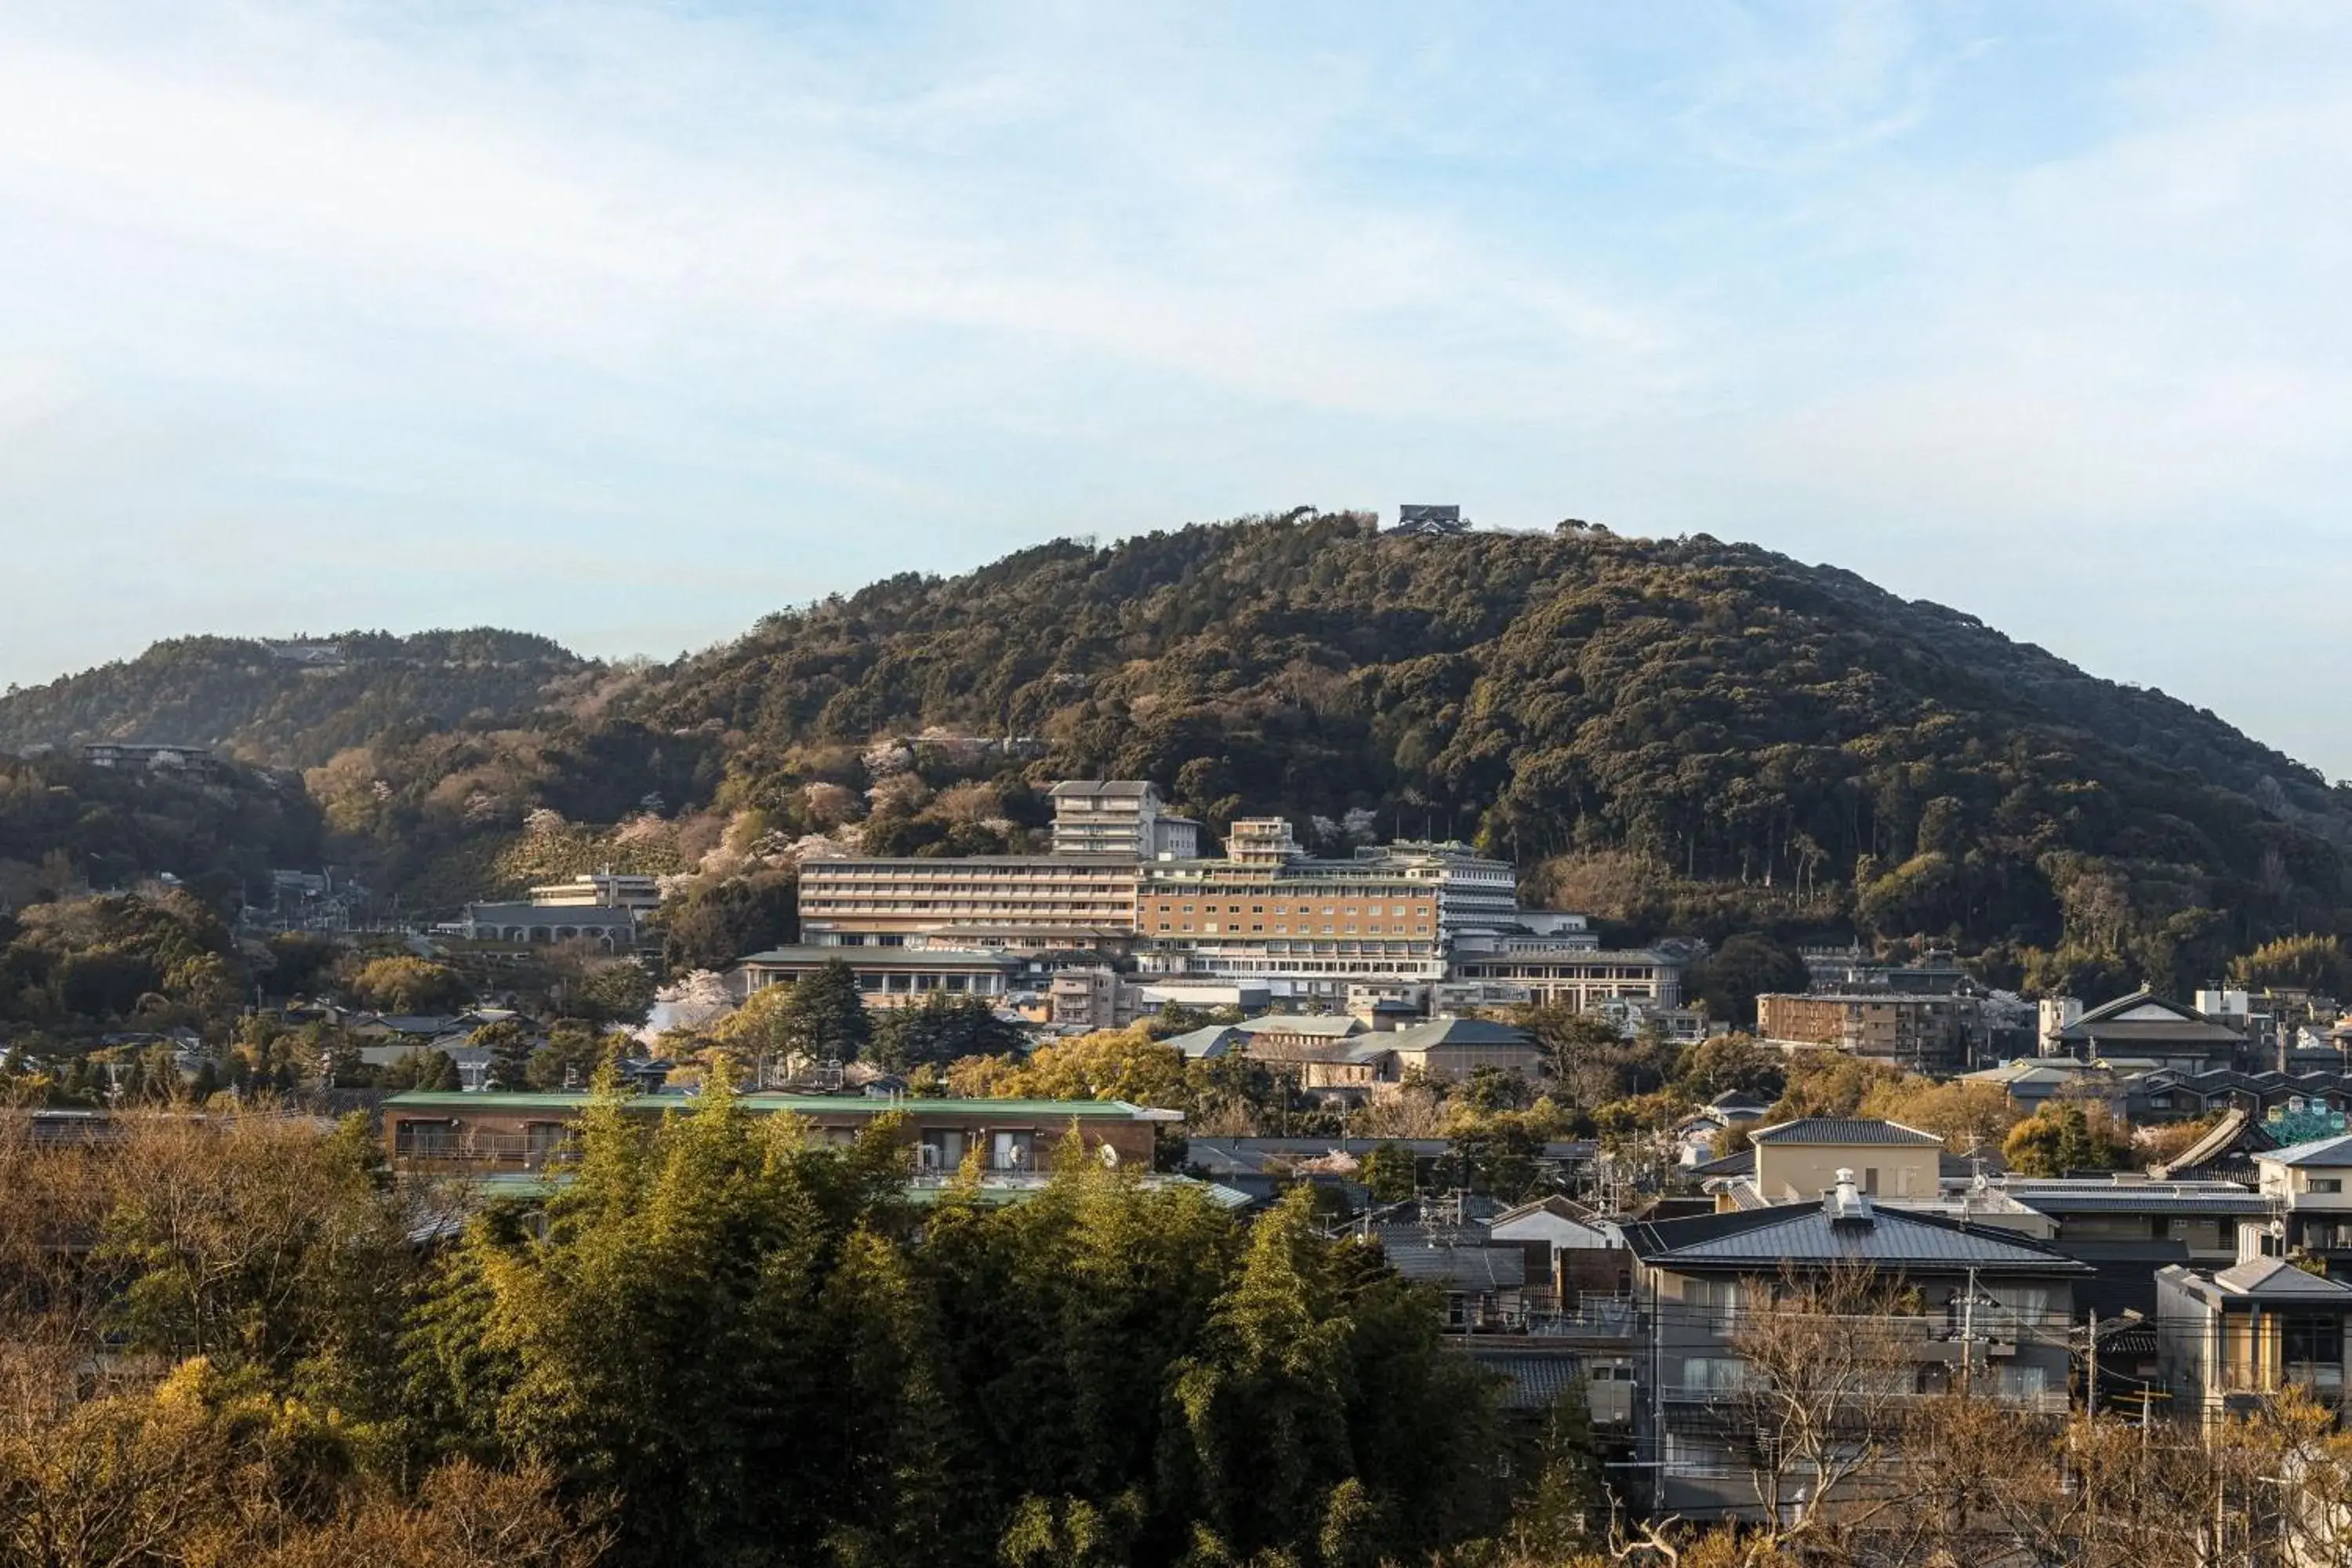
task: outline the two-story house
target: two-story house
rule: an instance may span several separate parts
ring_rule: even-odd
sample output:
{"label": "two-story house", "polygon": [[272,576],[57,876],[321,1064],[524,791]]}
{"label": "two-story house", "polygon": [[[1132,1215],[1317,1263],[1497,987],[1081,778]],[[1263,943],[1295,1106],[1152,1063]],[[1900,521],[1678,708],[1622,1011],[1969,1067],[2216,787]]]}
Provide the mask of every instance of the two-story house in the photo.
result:
{"label": "two-story house", "polygon": [[2241,1224],[2267,1218],[2270,1202],[2248,1187],[2224,1181],[2160,1182],[2119,1173],[2112,1177],[2071,1179],[2006,1177],[1993,1191],[2055,1222],[2050,1243],[2057,1250],[2094,1268],[2097,1277],[2077,1289],[2077,1305],[2109,1318],[2132,1310],[2148,1319],[2157,1314],[2156,1274],[2173,1265],[2212,1270],[2239,1261]]}
{"label": "two-story house", "polygon": [[1835,1187],[1842,1172],[1851,1170],[1864,1195],[1930,1200],[1939,1194],[1941,1140],[1935,1134],[1890,1121],[1859,1118],[1809,1118],[1753,1129],[1748,1137],[1755,1155],[1751,1178],[1757,1195],[1769,1204],[1807,1202],[1820,1198]]}
{"label": "two-story house", "polygon": [[2331,1279],[2352,1279],[2352,1133],[2252,1153],[2258,1191],[2272,1205],[2270,1216],[2241,1223],[2240,1252],[2242,1258],[2266,1255],[2317,1259]]}
{"label": "two-story house", "polygon": [[2158,1371],[2177,1418],[2203,1425],[2246,1414],[2287,1387],[2300,1387],[2329,1405],[2340,1405],[2344,1394],[2347,1328],[2352,1328],[2352,1285],[2313,1275],[2278,1258],[2257,1257],[2211,1274],[2171,1267],[2158,1275]]}
{"label": "two-story house", "polygon": [[[1637,1357],[1636,1425],[1655,1485],[1651,1507],[1693,1519],[1755,1517],[1759,1485],[1794,1491],[1809,1479],[1776,1468],[1759,1446],[1759,1398],[1856,1395],[1885,1418],[1907,1402],[1960,1386],[2031,1411],[2063,1412],[2068,1405],[2069,1335],[2075,1289],[2093,1271],[2032,1237],[1872,1203],[1848,1171],[1819,1203],[1791,1204],[1624,1226],[1644,1340]],[[1790,1296],[1863,1278],[1879,1302],[1864,1321],[1828,1320],[1831,1335],[1868,1336],[1885,1347],[1885,1365],[1864,1368],[1844,1361],[1833,1375],[1864,1388],[1762,1391],[1753,1356],[1760,1326],[1790,1320]],[[1853,1441],[1899,1442],[1893,1419]]]}

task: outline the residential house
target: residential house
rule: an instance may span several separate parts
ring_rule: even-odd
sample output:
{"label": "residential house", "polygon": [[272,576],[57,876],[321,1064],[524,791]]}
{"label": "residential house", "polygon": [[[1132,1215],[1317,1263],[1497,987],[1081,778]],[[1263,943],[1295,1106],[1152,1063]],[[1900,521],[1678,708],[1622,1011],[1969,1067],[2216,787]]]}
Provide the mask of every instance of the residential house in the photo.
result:
{"label": "residential house", "polygon": [[2167,1163],[2150,1166],[2149,1176],[2157,1180],[2224,1180],[2251,1188],[2259,1184],[2253,1155],[2281,1147],[2283,1142],[2272,1133],[2264,1121],[2242,1109],[2225,1111],[2201,1137]]}
{"label": "residential house", "polygon": [[[1436,1285],[1444,1294],[1446,1330],[1459,1333],[1492,1332],[1526,1327],[1528,1273],[1524,1248],[1492,1243],[1489,1237],[1472,1228],[1423,1224],[1370,1226],[1368,1238],[1380,1247],[1390,1266],[1406,1279]],[[1543,1292],[1545,1305],[1550,1304],[1549,1289]]]}
{"label": "residential house", "polygon": [[[2036,1413],[2065,1410],[2074,1289],[2091,1269],[2032,1237],[1873,1203],[1849,1171],[1839,1175],[1821,1200],[1625,1226],[1648,1342],[1635,1363],[1645,1370],[1634,1401],[1642,1449],[1655,1481],[1650,1509],[1692,1519],[1755,1517],[1759,1485],[1793,1492],[1814,1479],[1804,1474],[1775,1476],[1759,1445],[1759,1400],[1805,1391],[1771,1388],[1742,1352],[1743,1342],[1792,1292],[1835,1282],[1862,1268],[1906,1304],[1877,1321],[1889,1357],[1883,1382],[1861,1392],[1886,1413],[1964,1383],[1977,1393]],[[1891,1429],[1870,1436],[1895,1441]]]}
{"label": "residential house", "polygon": [[1811,1201],[1832,1190],[1851,1167],[1864,1195],[1931,1199],[1938,1194],[1942,1140],[1934,1134],[1890,1121],[1860,1118],[1808,1118],[1756,1129],[1748,1134],[1755,1155],[1752,1184],[1768,1204]]}
{"label": "residential house", "polygon": [[2266,1218],[2271,1201],[2247,1186],[2225,1181],[2153,1181],[2132,1173],[2090,1179],[2047,1179],[2008,1176],[1993,1189],[2055,1223],[2051,1245],[2095,1269],[2095,1277],[2077,1290],[2077,1306],[2110,1318],[2130,1311],[2151,1318],[2158,1311],[2154,1278],[2165,1267],[2224,1268],[2238,1259],[2240,1225]]}
{"label": "residential house", "polygon": [[1993,1085],[2004,1090],[2012,1107],[2028,1115],[2060,1099],[2104,1103],[2120,1118],[2126,1085],[2154,1068],[2152,1063],[2084,1062],[2064,1057],[2020,1058],[1960,1075],[1961,1081]]}
{"label": "residential house", "polygon": [[1545,1279],[1562,1307],[1573,1306],[1586,1294],[1621,1295],[1630,1288],[1630,1260],[1620,1225],[1562,1195],[1550,1194],[1504,1212],[1485,1223],[1486,1233],[1494,1244],[1519,1246],[1528,1255],[1529,1279]]}
{"label": "residential house", "polygon": [[2352,1106],[2352,1080],[2338,1071],[2287,1072],[2223,1068],[2201,1072],[2160,1068],[2124,1084],[2125,1114],[2137,1125],[2191,1121],[2229,1110],[2242,1110],[2267,1120],[2273,1117],[2291,1131],[2282,1142],[2294,1142],[2342,1130],[2346,1110]]}
{"label": "residential house", "polygon": [[2157,1327],[2160,1374],[2175,1417],[2204,1426],[2249,1413],[2287,1387],[2300,1387],[2330,1405],[2339,1405],[2344,1394],[2347,1324],[2352,1322],[2352,1285],[2311,1274],[2277,1257],[2257,1257],[2210,1274],[2176,1266],[2158,1274]]}
{"label": "residential house", "polygon": [[2313,1260],[2334,1279],[2352,1279],[2352,1135],[2339,1135],[2253,1153],[2258,1191],[2270,1204],[2272,1218],[2241,1223],[2239,1237],[2241,1257],[2266,1255]]}

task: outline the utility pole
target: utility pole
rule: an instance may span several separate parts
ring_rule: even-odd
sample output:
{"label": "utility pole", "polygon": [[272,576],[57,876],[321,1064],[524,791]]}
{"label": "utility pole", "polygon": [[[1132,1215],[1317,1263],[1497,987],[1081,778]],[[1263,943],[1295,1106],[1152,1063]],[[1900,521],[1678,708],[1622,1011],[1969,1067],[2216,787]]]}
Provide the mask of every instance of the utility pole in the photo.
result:
{"label": "utility pole", "polygon": [[1978,1287],[1976,1269],[1971,1266],[1966,1276],[1961,1337],[1963,1354],[1964,1394],[1972,1396],[1975,1356],[1973,1321]]}
{"label": "utility pole", "polygon": [[2095,1420],[2098,1405],[2098,1378],[2099,1321],[2098,1315],[2094,1309],[2089,1314],[2088,1323],[2089,1331],[2086,1384],[2086,1414]]}

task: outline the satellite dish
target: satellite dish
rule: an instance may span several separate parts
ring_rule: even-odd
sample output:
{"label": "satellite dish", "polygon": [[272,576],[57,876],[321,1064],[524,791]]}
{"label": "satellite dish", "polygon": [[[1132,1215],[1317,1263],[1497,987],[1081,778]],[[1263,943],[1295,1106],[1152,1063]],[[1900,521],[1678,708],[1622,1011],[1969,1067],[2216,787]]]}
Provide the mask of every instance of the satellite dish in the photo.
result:
{"label": "satellite dish", "polygon": [[1119,1153],[1116,1147],[1108,1143],[1105,1143],[1099,1146],[1099,1156],[1103,1164],[1108,1168],[1116,1169],[1119,1163]]}

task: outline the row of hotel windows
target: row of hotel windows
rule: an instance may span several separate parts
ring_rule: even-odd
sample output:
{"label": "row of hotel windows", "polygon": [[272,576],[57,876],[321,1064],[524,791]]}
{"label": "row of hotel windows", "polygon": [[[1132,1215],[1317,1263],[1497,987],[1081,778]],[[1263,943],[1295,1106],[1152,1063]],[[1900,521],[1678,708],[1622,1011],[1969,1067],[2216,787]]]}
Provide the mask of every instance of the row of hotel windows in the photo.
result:
{"label": "row of hotel windows", "polygon": [[1462,978],[1527,980],[1555,979],[1625,980],[1653,981],[1659,972],[1653,966],[1566,965],[1559,966],[1482,964],[1465,964],[1460,970]]}
{"label": "row of hotel windows", "polygon": [[1332,942],[1225,940],[1215,942],[1201,942],[1177,936],[1153,940],[1155,950],[1171,952],[1205,952],[1229,953],[1243,958],[1258,950],[1276,955],[1322,953],[1417,953],[1435,955],[1434,942],[1402,941],[1341,941]]}
{"label": "row of hotel windows", "polygon": [[[1343,912],[1339,906],[1323,906],[1320,911],[1325,917],[1342,912],[1351,918],[1361,912],[1376,918],[1382,913],[1382,906],[1376,903],[1369,906],[1346,906]],[[1277,915],[1287,913],[1312,915],[1317,911],[1313,906],[1303,904],[1292,910],[1277,906],[1271,911]],[[1399,904],[1390,907],[1388,912],[1401,918],[1416,912],[1411,905]],[[1201,906],[1201,912],[1212,915],[1219,913],[1219,906],[1213,903]],[[1243,904],[1225,905],[1225,913],[1239,914],[1244,912]],[[1187,903],[1180,906],[1177,912],[1189,915],[1195,912],[1195,905]],[[1268,912],[1265,906],[1254,904],[1248,907],[1248,912],[1258,915]],[[1418,911],[1426,919],[1426,909]],[[1163,907],[1155,912],[1168,913]]]}
{"label": "row of hotel windows", "polygon": [[[1172,925],[1169,921],[1160,921],[1156,929],[1163,933],[1175,930],[1192,933],[1196,929],[1194,922],[1188,921]],[[1206,921],[1197,928],[1202,933],[1219,934],[1220,925],[1215,921]],[[1388,931],[1390,928],[1381,925],[1367,925],[1364,933],[1379,935]],[[1278,935],[1290,934],[1290,927],[1278,921],[1272,926],[1272,933]],[[1316,934],[1316,928],[1301,921],[1297,928],[1297,935]],[[1357,924],[1346,924],[1338,934],[1355,935],[1360,933]],[[1224,928],[1227,934],[1239,934],[1243,929],[1238,922],[1228,922]],[[1265,933],[1268,928],[1263,923],[1254,923],[1247,928],[1251,933]],[[1328,935],[1335,934],[1335,926],[1326,921],[1319,928],[1320,934]],[[1415,933],[1425,936],[1431,934],[1431,927],[1424,922],[1414,929]],[[1405,935],[1405,927],[1400,922],[1395,926],[1393,934]]]}
{"label": "row of hotel windows", "polygon": [[991,909],[1029,913],[1040,908],[1125,915],[1133,906],[1122,900],[1084,900],[1057,899],[1043,902],[1006,900],[862,899],[858,900],[814,898],[802,900],[802,907],[806,912],[844,914],[871,911]]}

